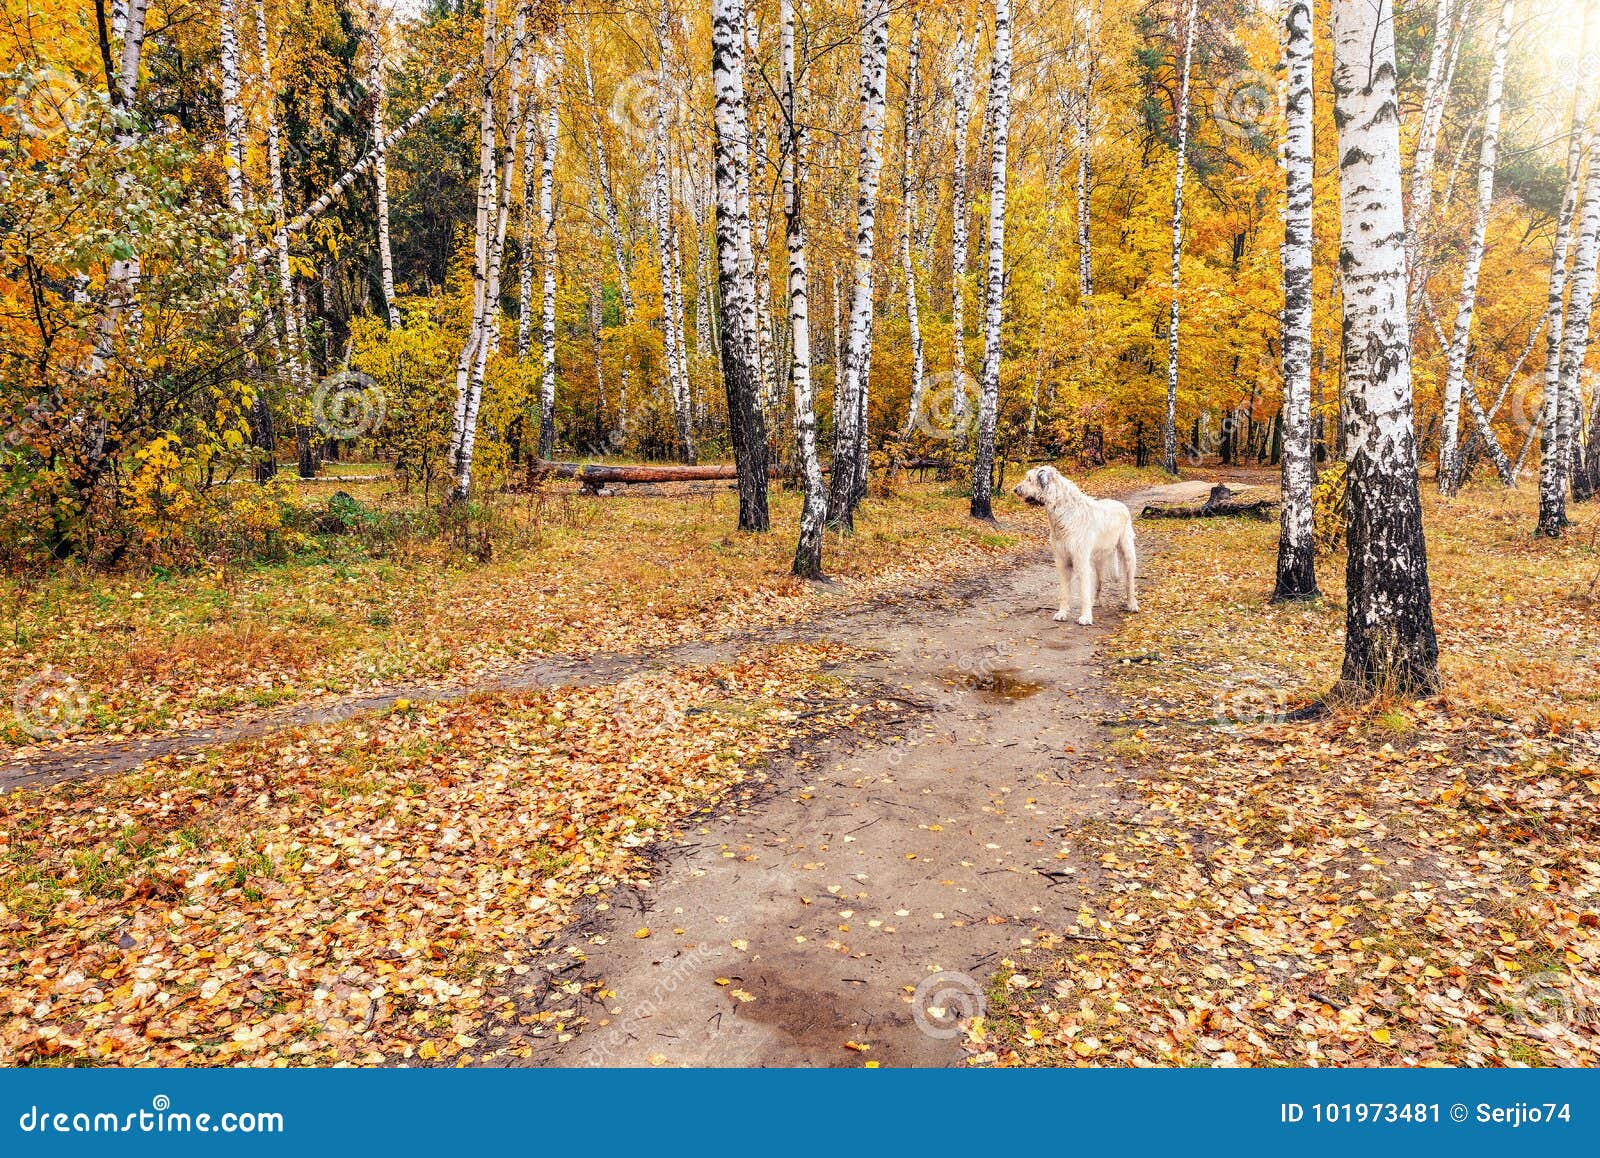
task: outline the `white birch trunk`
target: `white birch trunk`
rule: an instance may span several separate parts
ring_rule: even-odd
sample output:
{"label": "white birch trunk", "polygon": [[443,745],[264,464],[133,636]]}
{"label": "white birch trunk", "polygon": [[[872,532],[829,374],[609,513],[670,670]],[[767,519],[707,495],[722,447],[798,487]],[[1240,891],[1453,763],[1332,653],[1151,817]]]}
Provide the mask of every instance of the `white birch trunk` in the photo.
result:
{"label": "white birch trunk", "polygon": [[556,208],[554,197],[554,174],[560,127],[560,74],[562,61],[559,42],[549,63],[548,84],[545,90],[543,151],[540,178],[541,265],[542,269],[541,354],[539,454],[545,461],[554,457],[556,446],[555,413],[556,383],[556,291],[557,287]]}
{"label": "white birch trunk", "polygon": [[380,263],[381,285],[390,329],[399,329],[402,323],[400,312],[396,303],[391,244],[386,152],[384,148],[385,71],[383,54],[382,31],[378,9],[375,3],[369,12],[368,45],[370,54],[369,83],[374,104],[371,136],[373,149],[377,154],[373,167],[376,190],[377,234]]}
{"label": "white birch trunk", "polygon": [[1427,77],[1425,82],[1421,122],[1411,176],[1411,199],[1407,218],[1406,245],[1409,278],[1414,290],[1420,276],[1420,243],[1430,218],[1434,194],[1433,177],[1437,145],[1450,88],[1449,79],[1453,71],[1452,53],[1460,41],[1452,34],[1451,16],[1452,0],[1437,0],[1435,24]]}
{"label": "white birch trunk", "polygon": [[862,420],[868,388],[876,213],[882,162],[882,136],[885,117],[889,0],[862,0],[862,36],[860,60],[860,116],[858,133],[857,198],[853,280],[842,381],[836,389],[834,409],[835,430],[828,516],[830,523],[847,529],[852,527],[858,475],[867,451]]}
{"label": "white birch trunk", "polygon": [[1002,311],[1005,280],[1004,243],[1012,56],[1011,0],[995,0],[995,35],[988,104],[991,138],[990,191],[984,361],[979,396],[976,447],[971,487],[972,494],[970,512],[974,518],[992,519],[992,478],[1001,366]]}
{"label": "white birch trunk", "polygon": [[661,291],[663,342],[667,383],[676,421],[680,452],[683,462],[692,463],[696,458],[692,400],[680,341],[682,330],[678,320],[681,314],[675,291],[679,284],[678,259],[668,153],[670,140],[669,101],[671,92],[668,59],[670,28],[670,8],[664,0],[659,9],[657,32],[659,41],[655,151],[655,176],[652,204],[655,219]]}
{"label": "white birch trunk", "polygon": [[533,324],[533,286],[536,266],[534,237],[535,223],[538,212],[538,184],[531,177],[538,169],[541,135],[539,128],[539,107],[531,91],[522,123],[523,180],[519,219],[519,251],[518,319],[515,354],[519,362],[526,361],[530,353]]}
{"label": "white birch trunk", "polygon": [[969,411],[966,385],[970,377],[965,350],[965,309],[969,227],[967,151],[973,90],[973,72],[977,43],[976,29],[969,40],[963,27],[958,26],[953,87],[954,121],[952,199],[951,309],[952,316],[951,433],[953,455],[957,457],[965,453]]}
{"label": "white birch trunk", "polygon": [[919,72],[921,45],[921,11],[913,9],[908,48],[907,86],[903,116],[903,160],[901,190],[903,207],[902,270],[905,281],[907,320],[912,352],[912,370],[907,418],[900,439],[902,444],[909,440],[923,405],[924,375],[924,353],[917,295],[917,280],[915,258],[913,251],[918,213],[916,186],[919,121]]}
{"label": "white birch trunk", "polygon": [[[314,220],[357,179],[401,140],[439,105],[466,73],[460,70],[454,74],[402,124],[387,133],[380,145],[368,151],[315,200],[283,227],[285,234],[297,234]],[[252,256],[252,260],[258,263],[271,256],[272,246],[259,248]]]}
{"label": "white birch trunk", "polygon": [[1186,23],[1177,114],[1177,154],[1173,201],[1171,259],[1171,285],[1172,295],[1169,324],[1166,406],[1163,427],[1163,466],[1168,474],[1177,474],[1176,399],[1179,373],[1181,261],[1183,246],[1183,207],[1193,46],[1199,14],[1198,0],[1190,0]]}
{"label": "white birch trunk", "polygon": [[1093,295],[1093,271],[1090,223],[1093,180],[1092,149],[1092,120],[1094,89],[1098,71],[1093,41],[1098,27],[1098,12],[1085,5],[1079,11],[1080,42],[1078,46],[1080,89],[1074,125],[1078,155],[1078,168],[1076,210],[1076,228],[1079,263],[1079,299],[1082,304]]}
{"label": "white birch trunk", "polygon": [[[242,216],[245,206],[243,176],[244,152],[243,118],[240,102],[240,74],[238,34],[237,0],[220,0],[220,60],[222,76],[221,92],[223,109],[224,149],[226,185],[229,205],[234,214]],[[235,260],[239,258],[243,244],[242,235],[236,232],[233,245]]]}
{"label": "white birch trunk", "polygon": [[1340,262],[1343,289],[1344,377],[1343,410],[1348,486],[1348,530],[1346,646],[1340,683],[1356,694],[1427,694],[1438,687],[1437,655],[1421,511],[1412,400],[1406,262],[1392,0],[1333,4],[1335,122],[1338,126],[1342,236]]}
{"label": "white birch trunk", "polygon": [[1313,503],[1314,468],[1311,423],[1311,353],[1313,320],[1314,90],[1314,16],[1312,0],[1289,0],[1285,15],[1286,102],[1286,135],[1283,153],[1286,190],[1285,231],[1282,261],[1285,300],[1281,336],[1284,400],[1282,415],[1282,496],[1280,534],[1274,600],[1307,599],[1318,594],[1314,568]]}
{"label": "white birch trunk", "polygon": [[1485,102],[1485,118],[1478,174],[1478,196],[1472,230],[1468,243],[1456,318],[1448,352],[1437,482],[1440,492],[1451,496],[1457,492],[1460,466],[1458,452],[1462,392],[1487,230],[1493,206],[1506,64],[1516,5],[1514,0],[1504,0],[1501,6]]}
{"label": "white birch trunk", "polygon": [[489,252],[497,198],[496,181],[495,61],[497,49],[496,0],[484,0],[480,96],[479,169],[474,240],[473,305],[468,330],[456,367],[456,400],[452,430],[451,463],[455,481],[451,497],[453,502],[465,502],[470,494],[473,456],[480,396],[471,387],[479,346],[484,340]]}
{"label": "white birch trunk", "polygon": [[1552,396],[1547,396],[1545,409],[1553,412],[1553,437],[1544,449],[1544,458],[1551,463],[1548,486],[1542,473],[1538,533],[1551,537],[1559,536],[1569,523],[1566,508],[1573,458],[1573,439],[1579,435],[1582,416],[1581,374],[1587,357],[1600,263],[1600,173],[1594,172],[1593,156],[1600,156],[1600,127],[1591,142],[1590,172],[1585,182],[1582,210],[1576,226],[1577,236],[1562,338],[1557,385]]}
{"label": "white birch trunk", "polygon": [[792,385],[797,458],[804,495],[793,573],[803,579],[822,579],[821,548],[825,527],[827,497],[818,456],[814,402],[812,390],[807,266],[803,216],[801,142],[797,128],[797,120],[794,0],[780,0],[784,181],[783,186],[786,232]]}
{"label": "white birch trunk", "polygon": [[712,45],[715,131],[716,213],[718,274],[722,316],[721,347],[730,436],[738,474],[740,531],[765,532],[770,524],[767,497],[768,460],[765,425],[754,358],[755,343],[749,327],[753,320],[753,287],[747,262],[748,217],[747,202],[742,208],[740,170],[748,123],[745,105],[744,63],[745,59],[744,0],[713,0]]}
{"label": "white birch trunk", "polygon": [[[1566,522],[1566,480],[1562,455],[1556,451],[1562,388],[1561,359],[1567,315],[1565,299],[1573,226],[1582,187],[1585,160],[1594,156],[1598,139],[1591,139],[1591,129],[1600,129],[1600,110],[1588,110],[1591,86],[1580,70],[1574,84],[1568,131],[1567,181],[1553,249],[1550,284],[1546,312],[1546,359],[1544,373],[1544,395],[1540,416],[1541,454],[1537,532],[1549,536],[1558,535]],[[1583,43],[1587,50],[1598,26],[1595,3],[1585,7]],[[1514,469],[1519,470],[1532,439],[1525,442]]]}

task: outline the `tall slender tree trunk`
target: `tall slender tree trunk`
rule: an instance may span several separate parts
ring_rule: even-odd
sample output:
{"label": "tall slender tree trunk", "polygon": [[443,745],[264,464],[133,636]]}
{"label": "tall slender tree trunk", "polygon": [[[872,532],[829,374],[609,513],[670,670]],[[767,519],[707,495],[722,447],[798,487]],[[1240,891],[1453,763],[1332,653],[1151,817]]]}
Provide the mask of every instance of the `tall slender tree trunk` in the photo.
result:
{"label": "tall slender tree trunk", "polygon": [[556,207],[554,197],[554,175],[560,128],[560,74],[562,66],[561,48],[557,42],[550,60],[548,82],[545,91],[543,154],[541,164],[540,187],[541,262],[542,272],[541,348],[542,368],[540,391],[539,455],[544,461],[553,458],[556,450],[555,406],[557,379],[556,336],[557,249],[556,244]]}
{"label": "tall slender tree trunk", "polygon": [[273,235],[271,246],[251,256],[253,264],[260,264],[270,256],[275,262],[277,299],[282,314],[284,331],[282,375],[295,398],[300,473],[305,474],[312,464],[304,450],[308,447],[309,433],[304,420],[311,392],[310,373],[306,358],[300,312],[295,292],[289,249],[289,236],[281,138],[264,0],[255,0],[255,18],[260,75],[265,95],[263,104],[265,109],[268,180],[272,199]]}
{"label": "tall slender tree trunk", "polygon": [[474,241],[473,288],[473,308],[467,334],[456,366],[456,401],[452,425],[451,464],[454,480],[451,502],[466,502],[470,492],[478,411],[481,395],[473,389],[474,371],[479,348],[485,337],[489,252],[497,198],[496,179],[495,60],[497,52],[496,0],[484,0],[480,91],[479,162]]}
{"label": "tall slender tree trunk", "polygon": [[782,141],[785,166],[783,186],[788,264],[788,288],[791,340],[791,371],[797,458],[804,499],[792,572],[799,577],[815,580],[823,577],[821,556],[826,516],[827,497],[818,456],[811,370],[807,265],[803,213],[803,141],[798,131],[794,0],[780,0],[782,93]]}
{"label": "tall slender tree trunk", "polygon": [[[777,376],[775,368],[771,299],[770,242],[770,199],[760,168],[768,152],[763,132],[765,120],[760,111],[760,85],[754,85],[747,91],[746,138],[749,144],[746,182],[752,244],[751,267],[754,288],[753,301],[755,309],[753,332],[756,340],[756,363],[763,404],[775,415],[777,404]],[[760,47],[758,27],[753,18],[754,0],[746,0],[747,50],[755,71],[760,72]]]}
{"label": "tall slender tree trunk", "polygon": [[1468,242],[1457,313],[1448,355],[1442,419],[1437,486],[1442,494],[1455,495],[1459,484],[1460,466],[1458,452],[1461,404],[1478,284],[1494,197],[1506,63],[1515,12],[1515,0],[1504,0],[1501,8],[1485,102],[1485,118],[1478,175],[1478,197],[1472,231]]}
{"label": "tall slender tree trunk", "polygon": [[[1578,202],[1584,191],[1584,169],[1586,158],[1592,163],[1600,137],[1590,134],[1600,129],[1600,110],[1588,109],[1592,86],[1580,71],[1574,80],[1568,135],[1567,181],[1553,249],[1550,285],[1546,311],[1546,358],[1543,378],[1544,393],[1540,416],[1541,453],[1537,533],[1554,537],[1566,526],[1566,470],[1571,458],[1559,453],[1558,438],[1563,387],[1561,364],[1568,314],[1565,298],[1569,280],[1568,263]],[[1583,46],[1587,49],[1596,28],[1597,5],[1591,0],[1584,8]],[[1517,459],[1518,470],[1530,444],[1529,439]]]}
{"label": "tall slender tree trunk", "polygon": [[912,353],[911,381],[907,416],[896,452],[898,458],[915,427],[923,402],[924,378],[924,351],[917,296],[917,276],[913,248],[918,217],[916,189],[919,135],[919,96],[922,11],[913,9],[908,51],[907,85],[903,117],[903,161],[901,186],[903,210],[903,232],[901,249],[902,269],[906,285],[907,321]]}
{"label": "tall slender tree trunk", "polygon": [[991,162],[984,362],[979,394],[977,431],[971,487],[970,513],[974,518],[992,520],[992,496],[995,437],[1001,371],[1003,304],[1005,281],[1004,243],[1012,53],[1011,0],[995,0],[995,32],[988,105],[991,128]]}
{"label": "tall slender tree trunk", "polygon": [[748,215],[740,212],[739,149],[746,129],[744,71],[744,0],[712,0],[712,65],[715,107],[716,207],[717,254],[722,317],[721,338],[723,372],[730,434],[738,476],[740,531],[766,532],[770,525],[767,497],[768,454],[764,419],[754,361],[754,342],[750,329],[753,286],[742,257],[740,221],[748,222]]}
{"label": "tall slender tree trunk", "polygon": [[1312,496],[1314,479],[1311,430],[1311,351],[1313,318],[1314,88],[1314,17],[1312,0],[1290,0],[1285,13],[1287,82],[1284,160],[1286,191],[1285,234],[1282,259],[1285,302],[1281,337],[1284,396],[1282,415],[1282,499],[1280,534],[1274,600],[1307,599],[1318,594],[1315,567]]}
{"label": "tall slender tree trunk", "polygon": [[1074,120],[1078,157],[1076,224],[1079,265],[1079,303],[1087,301],[1094,293],[1091,236],[1091,201],[1093,182],[1092,151],[1092,119],[1094,88],[1098,70],[1093,41],[1098,27],[1098,0],[1095,8],[1091,9],[1086,3],[1079,8],[1080,39],[1077,49],[1080,78],[1080,91]]}
{"label": "tall slender tree trunk", "polygon": [[1172,296],[1169,325],[1166,406],[1163,428],[1163,467],[1168,474],[1177,474],[1176,400],[1179,374],[1181,262],[1183,247],[1183,204],[1186,169],[1192,62],[1195,34],[1199,15],[1198,0],[1190,0],[1187,14],[1177,113],[1177,151],[1173,201],[1171,259],[1171,282]]}
{"label": "tall slender tree trunk", "polygon": [[1410,204],[1407,215],[1406,248],[1409,284],[1413,294],[1419,290],[1424,278],[1422,240],[1429,227],[1434,197],[1434,173],[1436,152],[1454,71],[1454,58],[1462,40],[1451,25],[1453,0],[1438,0],[1428,70],[1423,92],[1423,109],[1411,174]]}
{"label": "tall slender tree trunk", "polygon": [[973,90],[973,73],[977,42],[976,29],[969,40],[963,25],[957,27],[955,75],[952,81],[954,112],[952,199],[951,313],[952,317],[951,432],[953,456],[958,457],[965,452],[968,422],[967,383],[970,377],[965,350],[965,307],[969,228],[967,151]]}
{"label": "tall slender tree trunk", "polygon": [[1333,4],[1333,83],[1340,164],[1341,251],[1344,351],[1344,415],[1348,489],[1347,631],[1341,685],[1353,694],[1427,694],[1438,688],[1437,645],[1432,616],[1413,417],[1397,88],[1392,0]]}
{"label": "tall slender tree trunk", "polygon": [[680,455],[685,464],[696,460],[692,400],[681,346],[680,307],[674,292],[679,283],[678,256],[668,153],[670,142],[669,102],[672,93],[668,63],[670,28],[670,7],[664,0],[659,9],[657,30],[659,43],[658,58],[655,152],[655,174],[652,203],[656,229],[661,291],[663,346],[668,388],[676,420]]}
{"label": "tall slender tree trunk", "polygon": [[541,134],[538,128],[539,110],[534,93],[530,92],[521,127],[524,175],[519,215],[519,252],[518,318],[515,354],[519,362],[526,361],[530,353],[533,325],[533,287],[536,265],[534,239],[534,223],[538,213],[537,195],[538,187],[532,176],[538,169]]}
{"label": "tall slender tree trunk", "polygon": [[1590,144],[1591,160],[1579,219],[1556,385],[1554,391],[1547,394],[1545,409],[1553,412],[1553,435],[1544,451],[1549,478],[1542,472],[1537,534],[1557,538],[1569,523],[1566,508],[1573,458],[1573,440],[1581,434],[1582,408],[1581,376],[1587,356],[1600,262],[1600,173],[1596,173],[1593,158],[1600,155],[1600,123]]}
{"label": "tall slender tree trunk", "polygon": [[868,452],[863,420],[868,389],[872,312],[876,212],[882,161],[882,136],[885,117],[889,0],[862,0],[862,36],[860,60],[860,107],[855,248],[847,343],[844,356],[843,379],[835,389],[834,416],[835,431],[830,483],[829,522],[844,529],[852,529],[859,473]]}
{"label": "tall slender tree trunk", "polygon": [[382,291],[389,325],[393,329],[399,328],[402,322],[395,295],[391,242],[386,153],[384,149],[385,74],[381,25],[378,7],[374,4],[369,10],[368,45],[370,54],[369,83],[373,100],[372,145],[377,154],[373,169],[376,188],[377,233]]}

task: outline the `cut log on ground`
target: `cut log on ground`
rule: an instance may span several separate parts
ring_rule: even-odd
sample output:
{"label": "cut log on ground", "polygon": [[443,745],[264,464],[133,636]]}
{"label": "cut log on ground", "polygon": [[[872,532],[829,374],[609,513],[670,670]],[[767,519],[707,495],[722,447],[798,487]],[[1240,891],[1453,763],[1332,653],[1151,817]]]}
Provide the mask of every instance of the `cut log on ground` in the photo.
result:
{"label": "cut log on ground", "polygon": [[1274,498],[1242,499],[1224,483],[1213,487],[1204,503],[1200,505],[1156,503],[1146,505],[1141,512],[1141,518],[1159,518],[1188,519],[1214,517],[1249,517],[1265,520],[1272,518],[1280,503]]}
{"label": "cut log on ground", "polygon": [[[574,479],[580,482],[585,492],[596,493],[602,488],[617,485],[653,484],[737,480],[737,470],[733,464],[707,464],[646,466],[572,463],[538,461],[529,464],[526,477],[529,485],[545,479]],[[776,465],[769,468],[769,477],[781,478],[787,473],[785,468]]]}

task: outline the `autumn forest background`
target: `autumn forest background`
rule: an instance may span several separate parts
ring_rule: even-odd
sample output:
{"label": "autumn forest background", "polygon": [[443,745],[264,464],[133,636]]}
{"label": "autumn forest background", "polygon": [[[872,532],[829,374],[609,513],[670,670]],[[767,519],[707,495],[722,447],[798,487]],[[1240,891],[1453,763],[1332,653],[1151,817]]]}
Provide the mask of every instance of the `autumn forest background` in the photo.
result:
{"label": "autumn forest background", "polygon": [[[1600,402],[1589,335],[1600,265],[1600,3],[1553,0],[419,0],[0,0],[0,688],[0,1064],[580,1064],[1591,1065],[1600,1055],[1600,871],[1593,854],[1600,712]],[[1093,628],[1055,622],[1043,518],[1009,489],[1044,463],[1138,515],[1143,611],[1122,613],[1116,581]],[[655,1040],[722,1011],[731,1030]],[[676,1001],[633,1002],[670,969]]]}

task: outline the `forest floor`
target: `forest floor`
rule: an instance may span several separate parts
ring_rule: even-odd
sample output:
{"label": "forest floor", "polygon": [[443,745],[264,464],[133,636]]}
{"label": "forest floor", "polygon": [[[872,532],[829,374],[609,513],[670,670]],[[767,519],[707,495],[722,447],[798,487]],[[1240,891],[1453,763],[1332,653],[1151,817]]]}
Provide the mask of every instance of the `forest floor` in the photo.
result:
{"label": "forest floor", "polygon": [[[1433,700],[1335,707],[1318,721],[1287,717],[1334,683],[1342,624],[1338,560],[1321,560],[1324,600],[1267,606],[1276,524],[1229,520],[1142,523],[1144,613],[1124,617],[1111,591],[1093,629],[1051,622],[1055,584],[1036,517],[1010,504],[997,531],[965,524],[958,496],[921,486],[869,504],[861,533],[835,551],[843,583],[817,591],[785,581],[781,545],[724,535],[728,498],[604,500],[605,525],[581,514],[529,555],[437,578],[427,608],[383,640],[309,622],[314,644],[269,708],[105,714],[122,741],[91,729],[14,752],[0,825],[0,1064],[330,1064],[1592,1064],[1600,1037],[1595,723],[1600,723],[1596,529],[1587,510],[1561,543],[1530,543],[1530,498],[1482,488],[1427,512],[1447,692]],[[329,676],[475,620],[471,653],[401,681],[372,672],[350,687]],[[132,620],[136,632],[230,631],[177,616],[189,576],[158,596],[166,612]],[[398,563],[400,592],[428,592],[424,560]],[[618,609],[642,590],[652,606],[629,636]],[[1110,471],[1093,488],[1131,495],[1145,479]],[[38,634],[36,654],[71,652],[67,640]],[[558,625],[531,645],[517,634],[535,623]]]}

